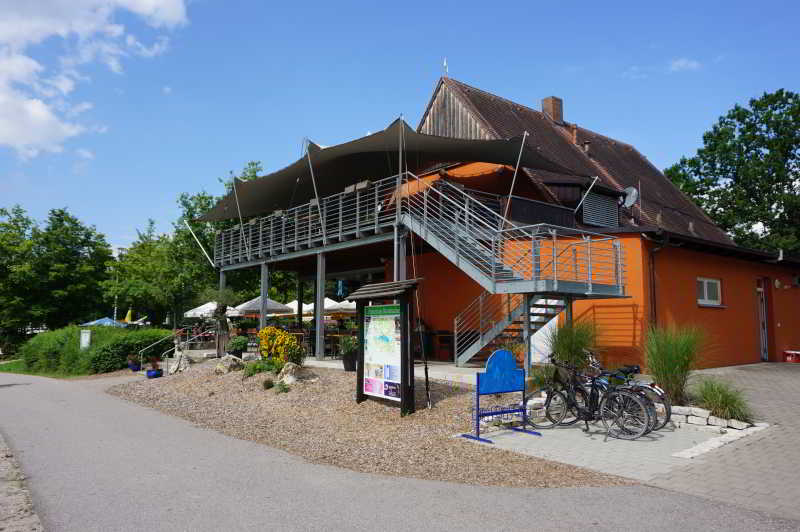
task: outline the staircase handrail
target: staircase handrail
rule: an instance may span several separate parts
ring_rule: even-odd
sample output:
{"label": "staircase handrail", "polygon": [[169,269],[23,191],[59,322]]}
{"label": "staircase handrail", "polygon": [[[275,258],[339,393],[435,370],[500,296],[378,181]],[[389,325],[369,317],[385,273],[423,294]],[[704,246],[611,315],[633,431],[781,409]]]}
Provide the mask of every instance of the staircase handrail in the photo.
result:
{"label": "staircase handrail", "polygon": [[208,333],[213,332],[217,329],[216,328],[212,328],[197,334],[193,337],[189,338],[185,341],[181,341],[178,345],[174,345],[173,347],[167,350],[162,353],[160,359],[164,359],[166,354],[176,349],[179,345],[184,344],[189,344],[193,340],[202,336]]}

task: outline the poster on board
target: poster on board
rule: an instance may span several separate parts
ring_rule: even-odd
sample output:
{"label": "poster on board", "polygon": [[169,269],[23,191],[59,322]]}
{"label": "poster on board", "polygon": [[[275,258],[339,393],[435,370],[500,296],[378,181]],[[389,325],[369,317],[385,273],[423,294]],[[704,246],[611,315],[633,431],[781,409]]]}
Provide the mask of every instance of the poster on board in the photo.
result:
{"label": "poster on board", "polygon": [[363,388],[364,394],[400,402],[401,398],[401,317],[399,304],[387,305],[366,306],[364,317],[364,355]]}

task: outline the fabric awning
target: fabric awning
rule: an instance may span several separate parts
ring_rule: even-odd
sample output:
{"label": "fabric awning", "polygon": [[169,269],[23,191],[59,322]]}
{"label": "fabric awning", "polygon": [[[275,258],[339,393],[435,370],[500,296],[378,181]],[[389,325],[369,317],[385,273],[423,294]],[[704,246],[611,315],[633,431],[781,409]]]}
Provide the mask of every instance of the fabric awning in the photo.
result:
{"label": "fabric awning", "polygon": [[[499,140],[468,140],[417,133],[399,118],[380,132],[328,148],[309,142],[308,150],[320,198],[342,192],[345,187],[369,179],[374,180],[398,174],[398,148],[402,137],[405,148],[404,157],[408,169],[413,172],[444,162],[483,162],[516,165],[523,136]],[[236,183],[242,217],[268,214],[275,210],[289,208],[306,202],[315,197],[307,156],[303,156],[287,167],[254,180]],[[541,155],[536,147],[534,136],[526,140],[520,166],[560,173],[571,173],[567,169]],[[234,195],[232,191],[198,220],[213,221],[237,218],[238,214]]]}

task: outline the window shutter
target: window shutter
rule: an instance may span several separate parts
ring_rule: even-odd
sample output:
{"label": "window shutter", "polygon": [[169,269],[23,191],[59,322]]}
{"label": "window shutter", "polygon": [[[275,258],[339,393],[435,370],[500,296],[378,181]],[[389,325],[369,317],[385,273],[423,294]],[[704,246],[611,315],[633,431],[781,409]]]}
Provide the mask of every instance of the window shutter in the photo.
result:
{"label": "window shutter", "polygon": [[615,197],[590,192],[586,197],[582,206],[583,212],[583,224],[605,227],[619,227],[618,206],[617,201]]}

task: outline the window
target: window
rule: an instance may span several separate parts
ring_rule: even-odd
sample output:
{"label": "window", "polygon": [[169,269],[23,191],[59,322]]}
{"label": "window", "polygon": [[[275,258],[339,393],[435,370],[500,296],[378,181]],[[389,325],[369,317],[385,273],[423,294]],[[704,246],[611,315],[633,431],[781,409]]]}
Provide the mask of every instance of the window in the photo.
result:
{"label": "window", "polygon": [[721,281],[717,279],[706,278],[698,277],[696,282],[697,300],[697,304],[702,305],[721,306]]}
{"label": "window", "polygon": [[583,223],[590,225],[605,227],[618,227],[619,225],[617,198],[600,194],[589,192],[584,200],[583,207]]}

